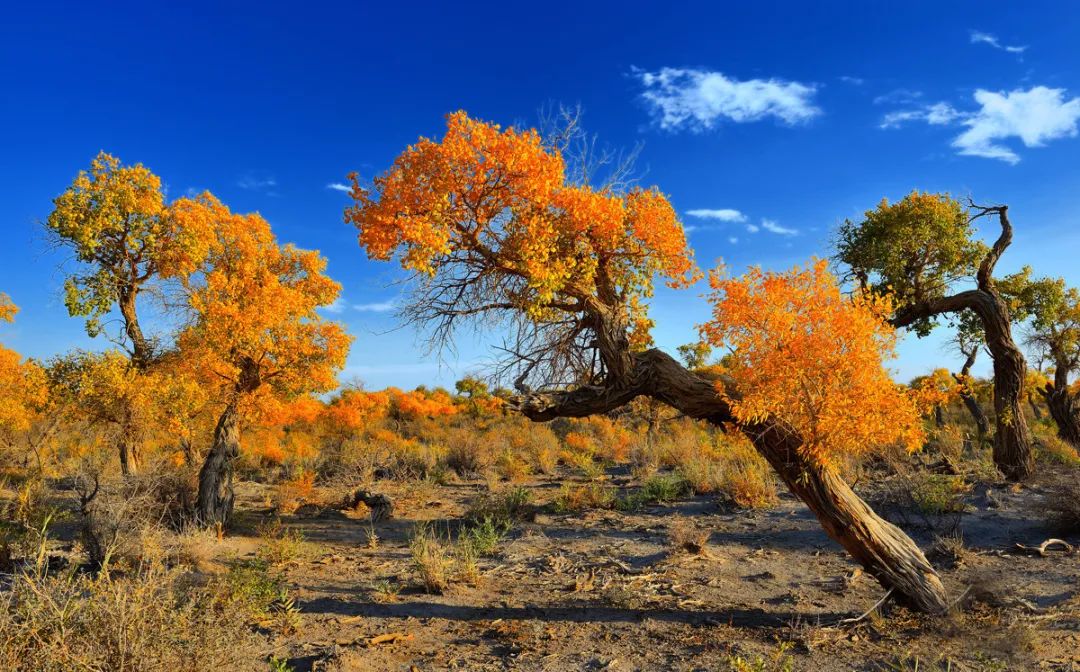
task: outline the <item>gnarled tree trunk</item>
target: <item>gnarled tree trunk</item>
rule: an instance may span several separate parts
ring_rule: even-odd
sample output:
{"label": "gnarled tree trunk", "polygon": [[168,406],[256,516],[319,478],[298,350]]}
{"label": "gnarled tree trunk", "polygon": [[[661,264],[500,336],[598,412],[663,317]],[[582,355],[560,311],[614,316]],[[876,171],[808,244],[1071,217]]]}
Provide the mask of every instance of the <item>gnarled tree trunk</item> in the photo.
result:
{"label": "gnarled tree trunk", "polygon": [[239,405],[243,395],[255,391],[261,384],[259,363],[249,357],[241,357],[238,363],[239,375],[234,385],[232,397],[222,413],[215,428],[212,446],[206,456],[200,472],[197,508],[197,518],[203,526],[219,525],[223,527],[227,525],[232,514],[234,501],[233,480],[233,467],[240,450],[240,420]]}
{"label": "gnarled tree trunk", "polygon": [[[814,513],[829,536],[840,544],[873,576],[902,602],[924,612],[941,613],[948,609],[948,598],[939,577],[915,543],[897,527],[881,518],[851,490],[839,475],[809,459],[802,451],[802,439],[796,431],[775,421],[740,427],[789,487]],[[621,376],[608,378],[613,382],[600,386],[582,386],[570,391],[523,395],[512,402],[528,418],[539,421],[562,417],[583,417],[613,410],[643,394],[673,406],[687,416],[721,426],[735,421],[727,403],[711,382],[692,373],[659,349],[629,356]]]}
{"label": "gnarled tree trunk", "polygon": [[1054,382],[1045,386],[1040,392],[1046,401],[1051,415],[1058,429],[1058,436],[1075,447],[1080,447],[1080,410],[1077,403],[1077,396],[1069,391],[1068,376],[1068,367],[1059,363],[1055,371]]}
{"label": "gnarled tree trunk", "polygon": [[1002,227],[1002,233],[981,263],[977,276],[977,288],[934,300],[915,304],[903,310],[890,321],[896,327],[906,327],[921,319],[971,309],[979,318],[983,325],[986,345],[993,359],[995,427],[993,458],[996,466],[1010,480],[1019,481],[1029,476],[1035,470],[1030,434],[1022,406],[1025,396],[1026,360],[1012,338],[1010,314],[1006,305],[995,288],[992,274],[998,260],[1012,240],[1012,228],[1007,215],[1007,205],[981,208],[980,216],[996,212]]}
{"label": "gnarled tree trunk", "polygon": [[225,527],[232,514],[234,501],[233,480],[233,465],[239,454],[239,429],[237,405],[234,400],[226,408],[220,417],[215,429],[211,448],[200,471],[197,510],[197,516],[200,524],[207,526],[218,524]]}

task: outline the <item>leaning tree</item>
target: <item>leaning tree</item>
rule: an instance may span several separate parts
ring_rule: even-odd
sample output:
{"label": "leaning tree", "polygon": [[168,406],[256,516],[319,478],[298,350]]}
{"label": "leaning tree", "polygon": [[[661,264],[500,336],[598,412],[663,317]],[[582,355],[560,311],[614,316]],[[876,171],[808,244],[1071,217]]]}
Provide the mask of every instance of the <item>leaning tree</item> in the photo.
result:
{"label": "leaning tree", "polygon": [[[980,319],[985,343],[993,359],[995,427],[993,458],[999,470],[1009,479],[1020,480],[1030,475],[1034,467],[1030,433],[1023,411],[1026,362],[1011,333],[1011,319],[1008,305],[996,286],[993,275],[997,262],[1012,241],[1013,229],[1008,216],[1008,206],[978,206],[970,203],[968,208],[946,194],[913,192],[894,205],[884,200],[860,222],[845,221],[838,231],[837,255],[861,290],[892,295],[897,309],[891,319],[893,326],[906,328],[921,337],[928,334],[941,316],[955,316],[964,311],[971,311]],[[1002,232],[989,249],[973,238],[973,223],[982,217],[996,216]],[[974,288],[954,291],[965,282],[974,281]]]}
{"label": "leaning tree", "polygon": [[[826,532],[901,600],[925,611],[942,612],[948,603],[941,581],[916,545],[900,529],[876,515],[839,476],[821,434],[806,433],[798,417],[779,415],[776,398],[761,379],[749,379],[745,396],[730,377],[714,382],[692,372],[662,351],[649,346],[646,304],[657,276],[673,287],[685,287],[699,277],[681,225],[667,198],[655,188],[599,189],[571,180],[563,154],[533,130],[501,129],[458,112],[449,116],[447,133],[441,141],[422,139],[406,150],[368,190],[352,175],[352,204],[344,216],[359,229],[359,242],[371,259],[397,259],[414,277],[414,294],[403,314],[408,321],[430,327],[436,343],[451,338],[457,326],[471,320],[507,328],[506,366],[518,390],[512,406],[534,421],[590,416],[619,408],[642,396],[669,404],[687,416],[717,425],[734,425],[746,434],[791,490],[816,514]],[[838,287],[821,274],[805,270],[780,277],[729,284],[714,276],[715,305],[731,309],[715,318],[708,338],[716,343],[740,339],[723,326],[728,314],[753,315],[731,297],[742,288],[759,299],[776,285],[789,285],[809,296],[829,296],[835,309],[860,315],[859,324],[869,325],[875,307],[842,299]],[[906,404],[895,385],[882,385],[880,357],[871,375],[878,383],[866,404],[835,402],[828,426],[834,434],[845,412],[863,412],[880,399],[882,415]],[[794,326],[800,342],[829,342],[829,334],[791,306],[784,315],[784,300],[775,303],[776,324]],[[874,331],[843,334],[855,339],[881,340]],[[792,347],[790,356],[812,360],[819,354]],[[790,368],[771,360],[768,372],[791,372]],[[890,425],[880,413],[873,425],[884,431]],[[832,351],[842,353],[846,344],[832,340]],[[850,384],[842,375],[828,386]],[[812,302],[800,301],[798,306],[810,312]],[[844,324],[844,319],[825,322],[828,326]]]}
{"label": "leaning tree", "polygon": [[200,470],[197,515],[202,525],[227,524],[233,509],[232,467],[240,452],[241,421],[275,401],[310,393],[328,392],[337,386],[336,373],[343,367],[351,339],[338,323],[321,320],[315,309],[331,304],[340,294],[340,285],[324,275],[326,261],[319,253],[279,244],[266,220],[257,214],[237,215],[207,193],[190,203],[183,216],[191,229],[207,228],[209,241],[198,270],[184,278],[192,320],[177,338],[181,359],[215,383],[220,408],[212,443]]}

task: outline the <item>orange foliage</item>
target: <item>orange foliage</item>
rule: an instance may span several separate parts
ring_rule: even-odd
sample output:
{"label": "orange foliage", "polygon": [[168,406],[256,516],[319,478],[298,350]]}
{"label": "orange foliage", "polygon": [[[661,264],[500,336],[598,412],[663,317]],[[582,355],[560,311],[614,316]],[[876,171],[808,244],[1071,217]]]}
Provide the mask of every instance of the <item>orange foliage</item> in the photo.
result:
{"label": "orange foliage", "polygon": [[203,368],[241,392],[252,392],[267,382],[275,393],[286,395],[328,391],[336,387],[336,373],[343,365],[351,339],[339,324],[322,320],[315,309],[332,303],[340,293],[340,285],[324,275],[326,260],[316,252],[279,245],[267,222],[259,214],[237,215],[208,194],[186,204],[185,218],[214,228],[200,272],[185,281],[196,322],[179,336],[179,345],[193,366]]}
{"label": "orange foliage", "polygon": [[408,418],[451,416],[457,414],[460,410],[450,395],[440,390],[428,393],[421,390],[416,390],[409,392],[403,392],[394,388],[388,388],[392,407],[396,414]]}
{"label": "orange foliage", "polygon": [[[0,345],[0,431],[4,434],[27,431],[47,402],[49,395],[45,374],[39,365],[32,361],[26,360],[14,351]],[[5,294],[0,294],[0,321],[12,322],[18,309]]]}
{"label": "orange foliage", "polygon": [[[724,361],[737,386],[739,394],[727,396],[737,420],[748,424],[773,416],[791,424],[802,434],[808,455],[823,464],[832,464],[836,457],[861,453],[885,444],[898,443],[913,451],[924,441],[916,403],[890,378],[882,360],[894,357],[896,335],[885,319],[891,308],[887,299],[869,296],[845,297],[824,261],[816,261],[804,268],[797,267],[784,273],[766,273],[754,267],[742,278],[729,279],[716,272],[711,275],[713,319],[702,327],[703,337],[713,346],[728,348],[733,352]],[[726,396],[723,385],[717,387]]]}
{"label": "orange foliage", "polygon": [[337,431],[343,431],[355,432],[385,417],[389,411],[390,397],[386,392],[366,392],[359,390],[345,390],[327,405],[324,412],[324,417],[331,428]]}
{"label": "orange foliage", "polygon": [[939,367],[926,376],[922,376],[912,381],[911,387],[911,395],[922,412],[927,413],[940,406],[945,405],[957,397],[967,383],[959,384],[948,370]]}
{"label": "orange foliage", "polygon": [[567,183],[565,161],[558,150],[545,145],[537,131],[506,128],[473,119],[461,111],[448,115],[446,135],[439,141],[423,138],[401,154],[387,173],[375,179],[372,191],[363,188],[352,174],[354,206],[346,210],[346,220],[359,228],[359,241],[371,258],[385,260],[397,255],[404,268],[432,275],[468,255],[483,257],[486,263],[521,282],[505,286],[498,300],[539,321],[551,320],[572,298],[598,295],[623,302],[635,331],[635,344],[644,343],[647,327],[640,298],[652,295],[653,279],[658,274],[671,286],[685,286],[700,277],[678,217],[666,197],[656,189],[635,188],[624,194]]}

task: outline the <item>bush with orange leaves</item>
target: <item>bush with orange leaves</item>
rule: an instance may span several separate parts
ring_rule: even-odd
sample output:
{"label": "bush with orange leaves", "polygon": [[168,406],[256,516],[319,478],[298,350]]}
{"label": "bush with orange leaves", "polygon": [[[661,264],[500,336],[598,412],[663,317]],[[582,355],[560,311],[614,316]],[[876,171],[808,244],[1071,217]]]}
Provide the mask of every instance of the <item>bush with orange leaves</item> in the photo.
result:
{"label": "bush with orange leaves", "polygon": [[728,395],[723,385],[718,386],[739,422],[750,424],[771,416],[793,425],[805,439],[804,448],[810,458],[827,465],[835,465],[839,457],[859,455],[893,443],[914,451],[923,444],[924,436],[916,401],[891,379],[882,361],[895,357],[896,332],[885,319],[893,310],[888,298],[868,295],[845,296],[823,259],[785,272],[764,272],[756,267],[740,278],[728,278],[718,271],[711,275],[713,319],[701,328],[703,336],[712,346],[732,351],[724,360],[727,372],[737,384],[738,395]]}
{"label": "bush with orange leaves", "polygon": [[276,486],[274,500],[274,508],[278,514],[290,514],[296,511],[301,505],[312,501],[315,483],[315,473],[307,471],[300,471],[297,475],[280,483]]}

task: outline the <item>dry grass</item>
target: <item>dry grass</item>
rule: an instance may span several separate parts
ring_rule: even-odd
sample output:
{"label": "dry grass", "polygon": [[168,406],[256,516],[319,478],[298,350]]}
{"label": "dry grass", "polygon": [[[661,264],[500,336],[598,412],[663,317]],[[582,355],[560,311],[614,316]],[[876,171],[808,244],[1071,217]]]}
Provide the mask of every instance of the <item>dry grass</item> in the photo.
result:
{"label": "dry grass", "polygon": [[410,543],[412,566],[417,578],[418,584],[427,592],[433,594],[442,594],[450,588],[454,564],[454,560],[447,544],[440,540],[428,525],[420,525],[415,530]]}
{"label": "dry grass", "polygon": [[1080,533],[1080,487],[1080,483],[1074,483],[1070,485],[1060,485],[1053,488],[1043,498],[1043,508],[1048,522],[1055,531],[1062,534],[1071,534]]}
{"label": "dry grass", "polygon": [[687,553],[695,555],[704,555],[706,551],[706,546],[709,536],[709,531],[698,528],[692,521],[682,517],[675,517],[668,527],[668,542],[672,555]]}
{"label": "dry grass", "polygon": [[10,588],[0,594],[0,670],[127,670],[191,672],[213,669],[250,670],[263,669],[264,644],[247,625],[248,619],[242,604],[231,599],[226,589],[218,584],[194,585],[182,571],[155,568],[122,576],[65,574],[52,576],[30,571],[16,577]]}

